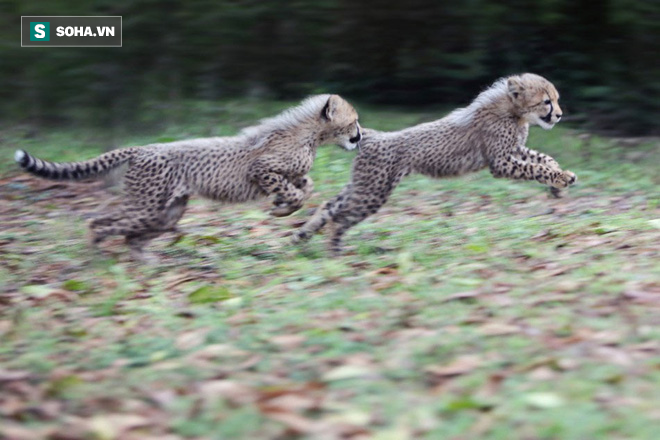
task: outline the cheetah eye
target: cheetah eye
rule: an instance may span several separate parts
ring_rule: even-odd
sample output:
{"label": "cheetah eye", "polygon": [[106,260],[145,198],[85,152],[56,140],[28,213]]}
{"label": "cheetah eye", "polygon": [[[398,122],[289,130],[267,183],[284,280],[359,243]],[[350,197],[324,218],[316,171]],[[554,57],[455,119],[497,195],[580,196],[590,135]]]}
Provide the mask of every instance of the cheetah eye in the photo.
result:
{"label": "cheetah eye", "polygon": [[544,104],[549,105],[551,104],[551,100],[550,99],[546,99],[544,102]]}

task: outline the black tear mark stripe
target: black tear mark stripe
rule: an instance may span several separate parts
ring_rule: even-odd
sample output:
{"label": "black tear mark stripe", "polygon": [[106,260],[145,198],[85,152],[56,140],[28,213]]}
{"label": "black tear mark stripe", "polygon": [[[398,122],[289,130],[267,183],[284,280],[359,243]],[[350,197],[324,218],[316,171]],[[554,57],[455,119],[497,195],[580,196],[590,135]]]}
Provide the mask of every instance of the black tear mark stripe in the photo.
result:
{"label": "black tear mark stripe", "polygon": [[553,110],[553,106],[552,102],[548,105],[550,105],[550,110],[548,114],[544,117],[540,118],[543,120],[548,123],[551,123],[551,121]]}

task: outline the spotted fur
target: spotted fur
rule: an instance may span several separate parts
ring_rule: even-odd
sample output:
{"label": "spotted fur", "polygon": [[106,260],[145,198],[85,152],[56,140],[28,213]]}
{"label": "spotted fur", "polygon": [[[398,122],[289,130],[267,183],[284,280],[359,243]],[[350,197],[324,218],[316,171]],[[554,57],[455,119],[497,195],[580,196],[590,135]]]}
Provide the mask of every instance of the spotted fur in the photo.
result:
{"label": "spotted fur", "polygon": [[351,227],[378,211],[402,179],[412,173],[419,173],[436,178],[454,176],[489,168],[493,176],[514,179],[535,180],[556,189],[564,188],[576,182],[576,175],[569,171],[563,171],[553,158],[526,147],[529,125],[538,125],[545,129],[551,129],[563,116],[558,101],[559,95],[553,84],[538,75],[528,73],[499,80],[481,94],[467,107],[456,110],[442,119],[394,132],[381,132],[365,129],[360,151],[353,163],[351,180],[339,194],[319,207],[311,218],[294,235],[293,242],[307,240],[327,223],[330,222],[330,252],[340,253],[342,236]]}
{"label": "spotted fur", "polygon": [[184,213],[189,197],[196,195],[223,202],[242,202],[273,195],[275,204],[270,213],[275,216],[285,216],[297,211],[311,194],[314,184],[308,175],[319,145],[333,142],[349,150],[358,146],[361,136],[357,113],[350,104],[337,95],[318,95],[308,98],[299,105],[274,118],[263,120],[259,125],[245,129],[237,136],[199,139],[114,150],[89,161],[69,163],[53,163],[36,158],[21,150],[16,151],[15,159],[23,169],[40,177],[59,180],[95,179],[121,166],[126,168],[123,180],[125,194],[120,208],[93,220],[90,224],[91,240],[94,245],[111,235],[124,235],[134,257],[140,258],[144,244],[162,233],[173,230]]}

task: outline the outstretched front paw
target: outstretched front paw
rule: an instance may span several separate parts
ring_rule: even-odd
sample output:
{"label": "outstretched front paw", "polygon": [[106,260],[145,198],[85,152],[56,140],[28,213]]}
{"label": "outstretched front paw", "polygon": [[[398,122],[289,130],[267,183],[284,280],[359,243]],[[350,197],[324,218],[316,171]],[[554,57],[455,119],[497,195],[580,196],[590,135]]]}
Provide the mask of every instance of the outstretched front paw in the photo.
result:
{"label": "outstretched front paw", "polygon": [[576,183],[578,179],[576,175],[572,172],[567,170],[563,172],[563,173],[567,183],[569,186],[574,184]]}
{"label": "outstretched front paw", "polygon": [[569,171],[562,171],[562,174],[558,177],[557,181],[554,185],[550,187],[550,191],[551,195],[555,198],[562,198],[566,195],[567,191],[566,189],[577,182],[577,176],[573,172]]}
{"label": "outstretched front paw", "polygon": [[577,176],[570,171],[562,171],[555,179],[551,186],[556,189],[562,189],[574,184],[577,180]]}

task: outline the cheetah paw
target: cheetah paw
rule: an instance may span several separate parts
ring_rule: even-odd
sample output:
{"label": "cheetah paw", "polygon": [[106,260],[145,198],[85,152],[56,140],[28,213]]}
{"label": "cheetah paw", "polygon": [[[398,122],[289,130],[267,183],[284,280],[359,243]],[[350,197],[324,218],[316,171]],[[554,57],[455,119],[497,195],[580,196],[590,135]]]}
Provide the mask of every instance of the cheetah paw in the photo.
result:
{"label": "cheetah paw", "polygon": [[563,171],[555,180],[551,185],[554,188],[560,190],[568,187],[569,186],[574,184],[577,180],[577,176],[570,171]]}
{"label": "cheetah paw", "polygon": [[296,245],[305,242],[307,242],[311,237],[309,233],[302,231],[298,231],[294,232],[290,239],[292,244]]}
{"label": "cheetah paw", "polygon": [[564,177],[568,185],[574,185],[577,181],[578,179],[576,174],[570,171],[566,170],[565,172],[564,170]]}
{"label": "cheetah paw", "polygon": [[295,212],[301,208],[301,206],[298,206],[285,202],[278,204],[268,212],[275,217],[284,217],[289,215]]}
{"label": "cheetah paw", "polygon": [[553,198],[562,198],[565,196],[566,192],[565,190],[559,189],[561,188],[550,187],[549,189],[550,193]]}

